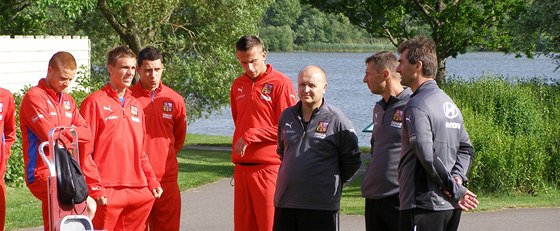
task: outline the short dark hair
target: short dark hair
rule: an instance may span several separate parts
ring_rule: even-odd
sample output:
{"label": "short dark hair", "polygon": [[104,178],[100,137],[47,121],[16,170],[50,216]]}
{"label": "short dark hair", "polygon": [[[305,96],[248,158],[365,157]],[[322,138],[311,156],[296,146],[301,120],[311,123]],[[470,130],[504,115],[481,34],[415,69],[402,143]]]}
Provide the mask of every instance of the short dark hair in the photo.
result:
{"label": "short dark hair", "polygon": [[74,57],[71,53],[64,51],[59,51],[54,54],[49,61],[48,67],[49,66],[56,70],[66,69],[71,70],[75,70],[77,69],[77,65],[76,61]]}
{"label": "short dark hair", "polygon": [[236,43],[236,51],[240,51],[245,52],[250,50],[255,47],[259,47],[263,49],[264,52],[264,45],[261,39],[256,36],[252,35],[247,35],[239,38]]}
{"label": "short dark hair", "polygon": [[436,46],[434,42],[430,39],[424,36],[418,36],[414,38],[406,41],[405,41],[399,45],[398,50],[399,54],[401,54],[408,49],[408,53],[407,58],[408,62],[415,65],[418,61],[422,61],[422,74],[426,77],[435,78],[437,71],[437,57]]}
{"label": "short dark hair", "polygon": [[366,58],[365,63],[368,64],[372,62],[374,62],[375,66],[374,66],[376,71],[380,71],[386,68],[390,70],[393,74],[395,72],[398,65],[398,60],[396,56],[392,52],[388,51],[381,51],[376,53],[375,53],[370,56]]}
{"label": "short dark hair", "polygon": [[137,60],[137,65],[140,66],[144,60],[154,61],[159,59],[160,60],[163,62],[163,57],[161,53],[155,48],[151,46],[147,46],[139,52]]}
{"label": "short dark hair", "polygon": [[130,58],[136,58],[136,56],[134,52],[126,45],[122,45],[113,48],[108,52],[107,56],[108,64],[112,65],[114,66],[119,58],[127,57]]}

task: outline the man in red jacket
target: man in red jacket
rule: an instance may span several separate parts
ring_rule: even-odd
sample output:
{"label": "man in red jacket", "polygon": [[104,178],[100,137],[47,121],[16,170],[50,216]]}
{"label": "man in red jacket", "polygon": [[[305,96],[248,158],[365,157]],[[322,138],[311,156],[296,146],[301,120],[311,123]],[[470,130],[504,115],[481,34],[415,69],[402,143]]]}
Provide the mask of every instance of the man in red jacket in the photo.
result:
{"label": "man in red jacket", "polygon": [[139,52],[137,63],[138,73],[140,77],[139,82],[130,88],[133,96],[141,103],[144,111],[145,121],[144,150],[147,154],[157,179],[165,192],[160,198],[155,201],[148,219],[149,230],[174,231],[180,230],[181,197],[178,182],[178,164],[176,156],[183,146],[186,134],[187,125],[186,116],[186,107],[183,97],[162,83],[162,75],[164,67],[162,62],[163,58],[160,52],[152,47],[147,47]]}
{"label": "man in red jacket", "polygon": [[6,191],[4,179],[4,175],[6,171],[6,168],[12,144],[15,142],[16,136],[15,102],[12,94],[7,90],[3,88],[0,88],[0,137],[2,138],[2,142],[0,144],[0,230],[4,230],[6,211]]}
{"label": "man in red jacket", "polygon": [[291,80],[281,73],[273,69],[270,64],[265,64],[266,56],[262,41],[257,36],[243,36],[236,42],[236,55],[239,62],[245,72],[234,80],[230,93],[230,101],[232,114],[235,125],[232,146],[232,161],[235,165],[234,172],[234,225],[236,231],[268,231],[272,230],[274,218],[274,206],[273,201],[278,171],[281,160],[276,152],[277,146],[277,124],[282,111],[296,103],[295,91]]}
{"label": "man in red jacket", "polygon": [[85,162],[82,167],[88,184],[90,196],[97,201],[97,211],[93,220],[95,229],[118,230],[143,230],[155,198],[159,198],[162,193],[162,189],[157,181],[146,153],[143,149],[144,129],[144,115],[141,104],[132,96],[129,87],[135,74],[136,56],[128,46],[119,46],[108,52],[108,64],[109,82],[101,89],[88,96],[83,102],[80,109],[82,116],[90,123],[94,141],[81,147],[80,153]]}
{"label": "man in red jacket", "polygon": [[[23,152],[25,172],[25,179],[27,186],[33,195],[42,201],[42,212],[45,230],[49,230],[48,207],[48,192],[47,183],[49,172],[47,167],[39,155],[37,148],[41,142],[48,141],[48,135],[51,129],[58,126],[74,127],[78,135],[78,142],[81,144],[91,141],[91,132],[88,124],[79,113],[74,100],[72,96],[63,92],[70,84],[74,78],[77,72],[77,65],[74,57],[68,52],[61,51],[54,54],[50,60],[48,65],[47,76],[39,81],[38,85],[28,90],[22,101],[19,114],[20,118],[20,126],[23,142]],[[64,131],[60,134],[58,134],[65,144],[70,145],[72,138],[70,131]]]}

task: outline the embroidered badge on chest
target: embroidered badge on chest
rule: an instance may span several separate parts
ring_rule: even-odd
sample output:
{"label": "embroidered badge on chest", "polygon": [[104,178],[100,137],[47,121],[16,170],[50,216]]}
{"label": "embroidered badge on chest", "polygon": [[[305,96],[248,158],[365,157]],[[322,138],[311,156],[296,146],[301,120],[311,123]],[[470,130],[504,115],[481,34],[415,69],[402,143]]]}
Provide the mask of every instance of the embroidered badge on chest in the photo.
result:
{"label": "embroidered badge on chest", "polygon": [[316,129],[316,132],[321,133],[326,133],[330,122],[326,121],[320,121]]}
{"label": "embroidered badge on chest", "polygon": [[68,100],[64,100],[66,101],[63,101],[64,109],[69,111],[70,109],[71,111],[71,106],[69,101]]}
{"label": "embroidered badge on chest", "polygon": [[273,86],[274,85],[265,83],[264,86],[261,91],[262,93],[267,95],[271,94],[273,87]]}
{"label": "embroidered badge on chest", "polygon": [[130,111],[132,115],[137,117],[138,115],[138,108],[135,106],[131,105],[130,107]]}
{"label": "embroidered badge on chest", "polygon": [[131,119],[132,121],[140,123],[138,122],[140,122],[140,118],[138,116],[138,107],[137,107],[133,105],[130,106],[131,116],[132,114]]}
{"label": "embroidered badge on chest", "polygon": [[403,111],[398,109],[396,109],[391,122],[391,126],[394,127],[398,128],[402,128],[403,115]]}
{"label": "embroidered badge on chest", "polygon": [[163,111],[166,112],[172,112],[173,105],[172,102],[164,102],[163,105]]}

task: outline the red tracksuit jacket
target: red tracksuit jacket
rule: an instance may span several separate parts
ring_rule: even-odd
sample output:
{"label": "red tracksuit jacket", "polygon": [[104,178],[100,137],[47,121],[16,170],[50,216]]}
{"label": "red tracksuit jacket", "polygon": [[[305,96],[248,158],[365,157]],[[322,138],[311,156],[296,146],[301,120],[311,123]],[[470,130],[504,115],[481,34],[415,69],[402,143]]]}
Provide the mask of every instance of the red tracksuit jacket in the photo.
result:
{"label": "red tracksuit jacket", "polygon": [[[28,90],[22,101],[19,114],[20,118],[20,126],[23,142],[23,151],[26,185],[38,180],[45,183],[49,174],[47,167],[39,155],[37,148],[41,142],[48,141],[48,134],[51,129],[58,126],[73,126],[77,133],[79,143],[89,142],[91,139],[91,132],[87,123],[78,112],[75,102],[71,95],[64,93],[57,93],[46,86],[46,79],[42,78],[39,82],[37,86]],[[69,132],[64,132],[61,138],[68,146],[71,140],[71,136]]]}
{"label": "red tracksuit jacket", "polygon": [[94,198],[106,196],[105,187],[147,187],[151,190],[160,186],[157,181],[148,158],[142,147],[144,136],[144,116],[141,104],[131,94],[130,90],[126,89],[124,106],[118,97],[117,92],[107,83],[103,88],[89,95],[83,102],[80,108],[80,114],[89,122],[93,136],[93,142],[81,146],[80,152],[85,162],[82,166],[88,184],[90,196]]}
{"label": "red tracksuit jacket", "polygon": [[0,137],[2,138],[2,142],[0,144],[0,177],[2,177],[6,170],[7,162],[10,155],[10,150],[12,146],[16,139],[16,131],[15,108],[15,103],[13,95],[7,89],[0,88]]}
{"label": "red tracksuit jacket", "polygon": [[166,182],[177,181],[178,175],[178,164],[176,156],[182,147],[185,139],[187,126],[186,115],[186,107],[183,97],[161,82],[153,94],[148,90],[144,90],[139,82],[130,88],[133,96],[142,104],[144,110],[145,122],[144,150],[148,155],[155,174],[159,182]]}
{"label": "red tracksuit jacket", "polygon": [[281,160],[276,152],[277,144],[277,124],[282,111],[288,107],[294,105],[296,101],[295,91],[292,83],[290,79],[281,73],[273,69],[271,65],[267,63],[267,70],[254,80],[244,74],[234,80],[230,93],[230,101],[232,114],[235,125],[235,130],[232,142],[234,146],[239,137],[243,137],[247,144],[244,157],[237,154],[232,154],[232,162],[235,164],[240,163],[263,164],[280,164]]}

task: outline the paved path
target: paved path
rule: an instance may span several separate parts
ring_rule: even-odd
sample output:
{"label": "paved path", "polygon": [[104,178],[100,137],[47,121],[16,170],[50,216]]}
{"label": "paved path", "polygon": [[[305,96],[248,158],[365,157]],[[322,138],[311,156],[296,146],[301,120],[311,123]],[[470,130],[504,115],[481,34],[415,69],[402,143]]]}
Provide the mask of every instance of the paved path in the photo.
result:
{"label": "paved path", "polygon": [[[233,230],[233,189],[230,185],[230,178],[225,178],[214,182],[182,193],[181,231],[228,231]],[[560,230],[560,208],[537,208],[533,209],[510,209],[488,212],[465,213],[462,218],[459,230],[464,231],[549,231]],[[363,216],[357,216],[341,215],[340,226],[340,231],[365,231],[364,219]],[[43,228],[31,228],[23,231],[41,231]]]}
{"label": "paved path", "polygon": [[[186,231],[224,231],[233,230],[233,189],[230,185],[230,179],[226,178],[210,184],[184,192],[182,194],[183,208],[181,218],[181,230]],[[500,230],[515,231],[547,231],[560,230],[560,208],[536,208],[534,209],[511,209],[489,212],[464,213],[462,217],[459,230],[464,231],[496,231]],[[340,226],[340,231],[365,231],[364,219],[363,216],[359,216],[341,215]]]}

